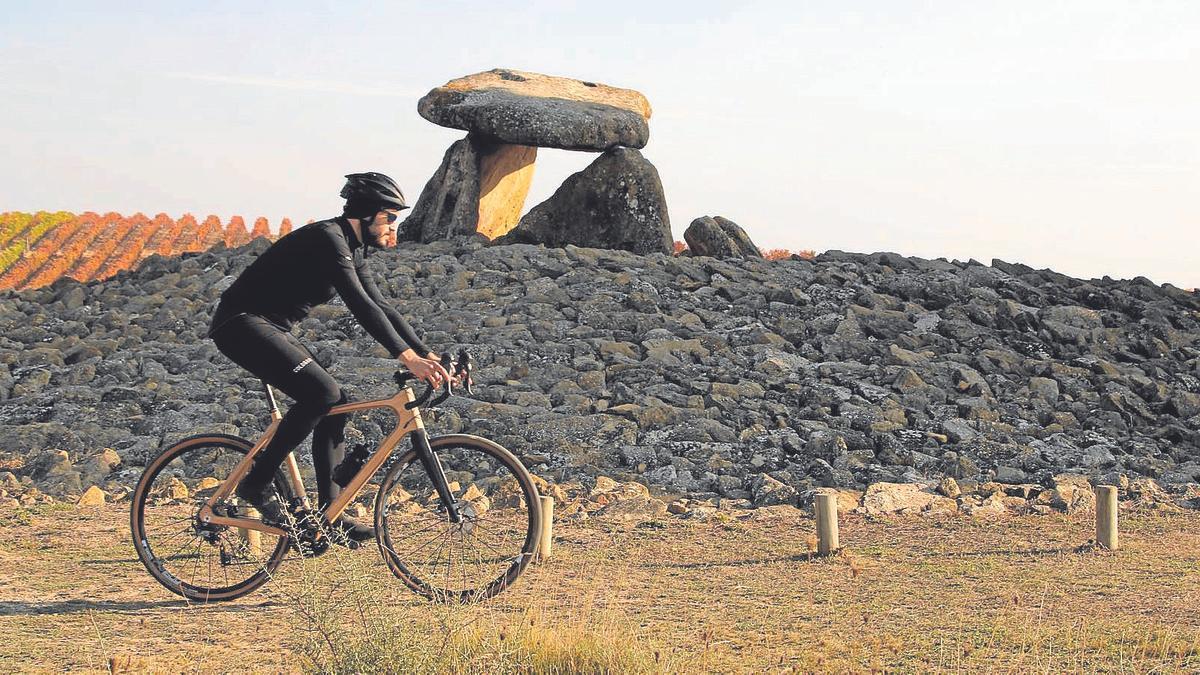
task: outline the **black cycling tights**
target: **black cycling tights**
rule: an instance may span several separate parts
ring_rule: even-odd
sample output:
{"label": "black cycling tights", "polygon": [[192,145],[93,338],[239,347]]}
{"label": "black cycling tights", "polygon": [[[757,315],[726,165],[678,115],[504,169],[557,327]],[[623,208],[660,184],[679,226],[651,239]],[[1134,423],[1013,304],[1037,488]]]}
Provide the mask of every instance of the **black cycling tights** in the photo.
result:
{"label": "black cycling tights", "polygon": [[346,401],[337,383],[296,338],[257,315],[241,314],[228,320],[212,334],[216,347],[234,362],[291,397],[295,402],[283,416],[274,436],[257,457],[252,468],[242,482],[243,491],[261,492],[271,481],[273,476],[288,454],[302,442],[309,433],[313,433],[312,450],[319,497],[318,509],[327,506],[341,490],[332,482],[332,469],[344,457],[344,430],[347,415],[325,416],[332,407]]}

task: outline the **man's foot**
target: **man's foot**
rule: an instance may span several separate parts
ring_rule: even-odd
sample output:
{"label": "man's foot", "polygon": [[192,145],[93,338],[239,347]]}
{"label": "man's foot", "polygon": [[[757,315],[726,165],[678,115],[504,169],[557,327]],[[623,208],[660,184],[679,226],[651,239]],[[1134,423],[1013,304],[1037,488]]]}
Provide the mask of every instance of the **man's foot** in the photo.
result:
{"label": "man's foot", "polygon": [[375,531],[373,527],[359,522],[348,516],[342,516],[332,523],[330,529],[334,533],[333,540],[342,545],[348,545],[351,541],[356,544],[374,539]]}
{"label": "man's foot", "polygon": [[288,523],[287,513],[283,505],[264,490],[248,485],[243,481],[235,488],[235,495],[245,503],[258,511],[262,522],[285,527]]}

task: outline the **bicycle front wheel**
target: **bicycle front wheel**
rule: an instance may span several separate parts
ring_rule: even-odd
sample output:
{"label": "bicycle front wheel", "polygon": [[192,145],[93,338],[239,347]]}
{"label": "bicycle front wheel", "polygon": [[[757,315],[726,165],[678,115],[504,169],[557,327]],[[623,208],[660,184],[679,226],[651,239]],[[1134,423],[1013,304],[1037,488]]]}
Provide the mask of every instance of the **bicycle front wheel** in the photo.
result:
{"label": "bicycle front wheel", "polygon": [[[205,601],[228,600],[250,593],[267,581],[287,553],[290,538],[249,530],[202,524],[197,517],[200,508],[252,447],[247,440],[222,434],[206,434],[187,438],[166,449],[146,467],[133,493],[131,503],[131,530],[138,557],[152,576],[168,589],[191,600]],[[279,498],[285,501],[290,492],[281,471],[276,475],[274,487]],[[230,498],[227,503],[237,506],[237,498]]]}
{"label": "bicycle front wheel", "polygon": [[531,561],[538,544],[542,515],[537,490],[529,473],[515,456],[500,445],[480,437],[460,434],[430,438],[430,445],[442,465],[461,518],[460,523],[452,523],[414,449],[403,455],[386,475],[376,499],[375,518],[377,537],[383,558],[394,575],[419,594],[436,601],[475,601],[489,598],[510,585]]}

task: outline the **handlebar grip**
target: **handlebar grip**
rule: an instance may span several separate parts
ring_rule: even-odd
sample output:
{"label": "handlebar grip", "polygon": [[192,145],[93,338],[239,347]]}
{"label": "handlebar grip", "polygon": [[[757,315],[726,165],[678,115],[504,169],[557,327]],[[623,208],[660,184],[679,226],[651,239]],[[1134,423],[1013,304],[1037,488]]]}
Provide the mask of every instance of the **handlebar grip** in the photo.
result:
{"label": "handlebar grip", "polygon": [[[473,381],[470,375],[472,367],[469,353],[465,350],[460,350],[457,365],[448,353],[442,355],[440,359],[441,364],[451,376],[464,375],[462,379],[465,391],[470,395],[474,393],[472,387]],[[414,401],[406,405],[406,409],[413,409],[426,403],[434,393],[435,387],[427,386],[426,390]],[[436,399],[429,403],[430,406],[435,406],[443,402],[452,395],[452,383],[449,379],[444,382],[443,391]],[[411,372],[403,371],[398,371],[393,375],[397,385],[403,387],[411,380],[417,379]]]}
{"label": "handlebar grip", "polygon": [[[436,406],[443,402],[451,396],[451,384],[448,380],[444,385],[443,393],[428,404],[432,407]],[[431,387],[431,393],[433,388]]]}
{"label": "handlebar grip", "polygon": [[412,410],[424,404],[430,397],[433,392],[433,387],[429,386],[417,399],[405,405],[406,409]]}
{"label": "handlebar grip", "polygon": [[[401,387],[407,386],[409,381],[417,379],[412,373],[405,371],[397,371],[394,375],[394,379],[397,385]],[[427,387],[426,391],[424,392],[416,399],[405,406],[409,410],[413,409],[425,403],[429,398],[433,391],[433,387]]]}

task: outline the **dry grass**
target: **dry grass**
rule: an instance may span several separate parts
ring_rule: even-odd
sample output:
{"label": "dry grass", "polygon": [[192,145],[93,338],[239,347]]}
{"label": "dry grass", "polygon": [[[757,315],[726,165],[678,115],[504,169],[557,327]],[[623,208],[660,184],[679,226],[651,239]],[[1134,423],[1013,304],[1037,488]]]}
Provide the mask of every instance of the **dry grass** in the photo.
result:
{"label": "dry grass", "polygon": [[[158,587],[133,558],[124,506],[1,514],[7,525],[0,529],[0,667],[7,671],[82,669],[177,672],[371,670],[381,663],[414,665],[413,670],[463,672],[764,672],[811,671],[1172,672],[1200,669],[1200,513],[1122,512],[1122,551],[1078,550],[1093,534],[1088,517],[1024,517],[985,522],[966,519],[879,521],[843,517],[841,554],[823,559],[811,556],[813,522],[795,510],[780,508],[701,522],[672,519],[639,527],[560,523],[554,559],[536,567],[496,600],[474,607],[429,605],[407,591],[389,575],[373,549],[327,555],[314,561],[285,563],[278,579],[257,594],[228,605],[190,606]],[[297,604],[308,597],[307,615]]]}

